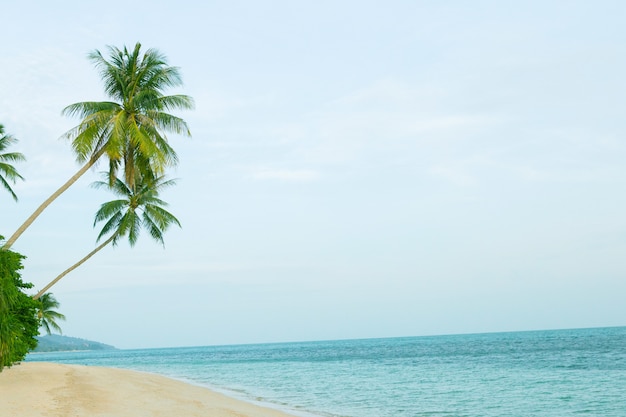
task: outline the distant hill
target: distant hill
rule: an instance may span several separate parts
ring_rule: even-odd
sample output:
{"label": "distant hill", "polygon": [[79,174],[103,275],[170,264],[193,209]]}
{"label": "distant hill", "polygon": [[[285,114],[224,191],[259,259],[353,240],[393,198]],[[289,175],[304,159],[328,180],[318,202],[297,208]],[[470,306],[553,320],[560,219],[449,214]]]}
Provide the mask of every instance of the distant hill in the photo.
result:
{"label": "distant hill", "polygon": [[101,343],[78,338],[56,335],[37,336],[38,342],[38,347],[32,352],[48,352],[67,351],[90,350],[109,350],[116,349],[115,347]]}

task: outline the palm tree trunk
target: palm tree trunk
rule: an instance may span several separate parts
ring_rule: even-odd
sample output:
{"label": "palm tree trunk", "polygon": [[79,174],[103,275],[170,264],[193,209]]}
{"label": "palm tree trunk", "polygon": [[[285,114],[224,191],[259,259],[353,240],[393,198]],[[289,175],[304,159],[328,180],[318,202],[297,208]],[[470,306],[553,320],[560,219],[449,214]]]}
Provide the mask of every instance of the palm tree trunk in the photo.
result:
{"label": "palm tree trunk", "polygon": [[113,241],[117,234],[115,232],[114,234],[88,254],[79,261],[63,272],[48,284],[33,297],[33,299],[37,300],[50,288],[66,275],[71,272],[77,268],[106,246]]}
{"label": "palm tree trunk", "polygon": [[32,224],[39,215],[58,197],[72,185],[86,172],[90,169],[105,152],[105,148],[103,147],[91,157],[87,164],[86,164],[64,184],[38,207],[31,215],[16,231],[6,242],[1,248],[5,250],[8,250],[28,227]]}

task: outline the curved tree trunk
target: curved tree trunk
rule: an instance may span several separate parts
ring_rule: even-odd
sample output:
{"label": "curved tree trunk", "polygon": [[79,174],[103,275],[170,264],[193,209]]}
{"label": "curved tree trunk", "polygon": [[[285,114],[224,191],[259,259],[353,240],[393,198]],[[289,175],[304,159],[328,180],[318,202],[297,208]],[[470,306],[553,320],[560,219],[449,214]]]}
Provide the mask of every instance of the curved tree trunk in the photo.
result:
{"label": "curved tree trunk", "polygon": [[38,299],[63,277],[77,268],[106,246],[113,241],[116,235],[115,232],[114,234],[88,254],[79,261],[63,272],[48,284],[32,298],[36,300]]}
{"label": "curved tree trunk", "polygon": [[2,247],[2,249],[7,250],[11,247],[20,236],[49,205],[80,178],[83,174],[89,170],[105,152],[105,148],[104,147],[91,157],[87,164],[86,164],[64,184],[38,207],[31,215],[14,233],[6,242]]}

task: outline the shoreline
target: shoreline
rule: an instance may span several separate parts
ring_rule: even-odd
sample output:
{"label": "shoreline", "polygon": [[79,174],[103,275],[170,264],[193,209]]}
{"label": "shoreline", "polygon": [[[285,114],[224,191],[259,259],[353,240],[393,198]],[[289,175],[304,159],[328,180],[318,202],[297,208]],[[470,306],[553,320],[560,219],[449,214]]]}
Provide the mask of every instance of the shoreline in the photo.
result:
{"label": "shoreline", "polygon": [[215,417],[297,417],[292,414],[233,398],[205,387],[155,374],[122,369],[93,366],[59,364],[47,362],[24,362],[5,369],[0,373],[0,391],[2,395],[0,402],[0,415],[27,417],[60,417],[75,416],[108,417],[116,415],[123,415],[127,417],[167,417],[175,415],[190,417],[204,417],[208,415]]}

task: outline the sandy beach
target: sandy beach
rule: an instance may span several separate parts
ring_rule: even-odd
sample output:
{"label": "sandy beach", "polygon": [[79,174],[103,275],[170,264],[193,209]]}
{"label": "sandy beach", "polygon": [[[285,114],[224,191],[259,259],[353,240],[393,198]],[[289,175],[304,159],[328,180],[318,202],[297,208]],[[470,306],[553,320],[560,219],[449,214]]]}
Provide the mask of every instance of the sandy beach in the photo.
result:
{"label": "sandy beach", "polygon": [[233,399],[207,389],[157,375],[117,369],[87,366],[66,365],[36,362],[27,362],[3,370],[0,374],[0,416],[41,417],[161,417],[181,416],[190,417],[293,417],[279,411],[265,408]]}

